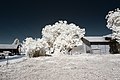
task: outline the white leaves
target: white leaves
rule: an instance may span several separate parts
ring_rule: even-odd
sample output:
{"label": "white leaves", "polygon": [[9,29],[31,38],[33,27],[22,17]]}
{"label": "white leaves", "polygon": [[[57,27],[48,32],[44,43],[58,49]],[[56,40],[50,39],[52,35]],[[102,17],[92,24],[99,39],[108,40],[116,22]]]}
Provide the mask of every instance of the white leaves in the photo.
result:
{"label": "white leaves", "polygon": [[80,29],[79,26],[74,25],[76,24],[72,24],[74,23],[68,24],[67,21],[58,21],[60,22],[56,22],[54,25],[50,25],[46,26],[45,27],[42,31],[43,38],[44,38],[51,44],[53,45],[50,47],[55,49],[53,50],[61,50],[59,51],[63,50],[64,51],[68,49],[69,48],[73,48],[74,46],[78,46],[82,44],[81,39],[81,37],[83,37],[85,33],[85,29]]}
{"label": "white leaves", "polygon": [[113,30],[120,25],[120,11],[118,7],[117,9],[114,10],[116,11],[110,11],[106,17],[107,21],[107,27]]}
{"label": "white leaves", "polygon": [[118,7],[117,9],[114,10],[116,11],[109,11],[108,15],[106,16],[107,22],[107,27],[113,31],[113,37],[112,35],[113,39],[120,39],[119,34],[120,36],[120,11]]}
{"label": "white leaves", "polygon": [[63,53],[68,52],[68,50],[76,46],[82,45],[82,43],[81,39],[84,35],[85,33],[85,29],[80,29],[80,27],[75,25],[76,24],[70,23],[72,24],[68,24],[67,21],[59,21],[52,25],[46,25],[45,28],[42,29],[42,38],[34,39],[30,37],[31,38],[26,38],[24,42],[23,43],[24,48],[26,52],[26,53],[30,53],[31,55],[30,51],[31,53],[34,49],[35,52],[35,50],[39,51],[39,50],[44,48],[46,51],[46,53],[51,53],[52,51],[54,55],[55,52],[59,53]]}
{"label": "white leaves", "polygon": [[24,50],[28,55],[32,53],[30,52],[34,51],[32,50],[37,51],[41,49],[46,49],[48,46],[47,42],[43,39],[37,38],[39,39],[34,39],[30,37],[28,38],[26,38],[24,42],[23,40],[23,48]]}

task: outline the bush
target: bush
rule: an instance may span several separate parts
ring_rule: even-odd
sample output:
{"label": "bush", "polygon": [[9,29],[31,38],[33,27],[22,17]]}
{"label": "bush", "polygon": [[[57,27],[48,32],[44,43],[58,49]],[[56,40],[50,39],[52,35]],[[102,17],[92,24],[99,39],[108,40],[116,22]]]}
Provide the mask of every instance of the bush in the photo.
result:
{"label": "bush", "polygon": [[46,56],[46,51],[42,48],[38,48],[40,49],[35,49],[28,52],[28,55],[30,58],[33,57]]}

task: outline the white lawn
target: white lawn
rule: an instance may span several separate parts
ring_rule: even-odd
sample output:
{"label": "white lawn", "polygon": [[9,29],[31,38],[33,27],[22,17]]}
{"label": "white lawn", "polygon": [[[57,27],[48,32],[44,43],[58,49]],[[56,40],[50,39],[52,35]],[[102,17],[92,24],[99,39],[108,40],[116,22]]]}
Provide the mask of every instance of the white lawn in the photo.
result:
{"label": "white lawn", "polygon": [[97,54],[95,55],[85,54],[82,54],[78,55],[71,55],[67,56],[47,57],[29,58],[26,60],[20,62],[12,63],[7,66],[5,65],[1,65],[0,68],[0,80],[120,80],[120,54],[113,54],[115,55],[110,54],[102,55]]}

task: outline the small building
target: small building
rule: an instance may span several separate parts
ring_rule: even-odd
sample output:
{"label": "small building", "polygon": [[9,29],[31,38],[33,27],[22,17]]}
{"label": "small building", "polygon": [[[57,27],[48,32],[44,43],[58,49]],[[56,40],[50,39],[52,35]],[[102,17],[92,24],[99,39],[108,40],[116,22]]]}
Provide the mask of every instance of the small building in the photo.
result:
{"label": "small building", "polygon": [[18,54],[20,53],[20,50],[21,44],[20,44],[18,39],[15,39],[13,43],[11,44],[0,44],[0,53],[1,53],[5,51],[10,51],[11,53]]}
{"label": "small building", "polygon": [[19,51],[20,45],[16,45],[8,44],[0,44],[0,52],[9,51],[12,53],[19,54]]}
{"label": "small building", "polygon": [[105,54],[109,53],[109,48],[110,50],[109,44],[110,46],[110,41],[108,40],[106,40],[106,36],[85,36],[87,37],[83,37],[82,40],[84,44],[84,49],[86,52],[87,53],[98,53]]}

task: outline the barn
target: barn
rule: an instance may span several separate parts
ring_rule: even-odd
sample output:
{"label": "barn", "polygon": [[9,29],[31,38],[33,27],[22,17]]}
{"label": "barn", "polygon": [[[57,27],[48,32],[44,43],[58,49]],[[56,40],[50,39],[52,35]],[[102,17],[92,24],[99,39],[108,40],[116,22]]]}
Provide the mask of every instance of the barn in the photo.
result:
{"label": "barn", "polygon": [[84,49],[86,52],[87,53],[93,53],[104,54],[111,53],[109,52],[110,48],[109,46],[111,42],[109,41],[111,40],[106,40],[106,36],[85,36],[87,37],[83,37],[82,40],[84,44],[82,45],[84,45]]}
{"label": "barn", "polygon": [[18,39],[16,38],[12,44],[0,44],[0,53],[3,53],[4,51],[8,51],[12,54],[20,54],[20,50],[22,46]]}
{"label": "barn", "polygon": [[5,51],[10,51],[12,53],[16,54],[20,54],[19,48],[20,50],[21,45],[17,44],[19,45],[7,44],[0,44],[0,51],[1,53]]}

